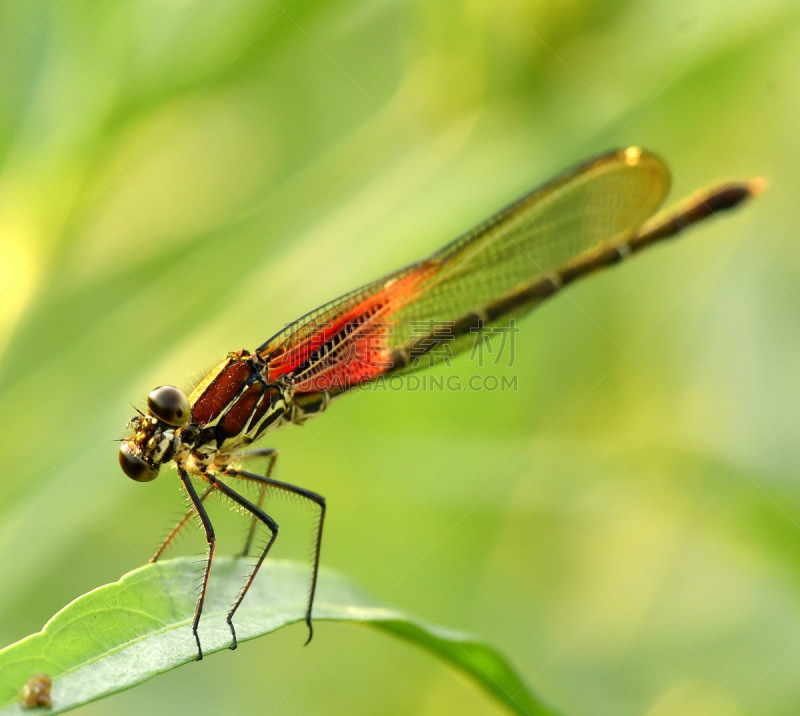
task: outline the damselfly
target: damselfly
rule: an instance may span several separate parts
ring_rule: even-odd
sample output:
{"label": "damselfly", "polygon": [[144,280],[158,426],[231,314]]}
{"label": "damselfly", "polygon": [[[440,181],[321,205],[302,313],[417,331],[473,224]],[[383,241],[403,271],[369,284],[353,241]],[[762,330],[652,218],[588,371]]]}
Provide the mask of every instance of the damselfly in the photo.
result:
{"label": "damselfly", "polygon": [[[326,502],[318,493],[272,478],[277,453],[270,449],[242,451],[270,430],[288,423],[299,424],[326,409],[332,399],[364,383],[427,366],[468,346],[477,333],[521,316],[578,279],[616,263],[758,193],[762,181],[721,184],[692,196],[671,210],[652,218],[667,194],[670,182],[668,169],[656,156],[634,147],[604,154],[565,172],[538,190],[532,191],[432,255],[329,302],[292,323],[251,352],[244,350],[230,353],[187,395],[177,388],[163,385],[149,393],[147,414],[140,413],[129,422],[132,433],[123,443],[118,456],[124,472],[137,482],[154,480],[162,464],[173,462],[192,506],[151,559],[157,560],[182,527],[196,515],[204,528],[209,550],[192,624],[199,659],[203,657],[198,630],[216,545],[212,524],[203,503],[213,493],[221,493],[253,516],[244,551],[249,553],[255,528],[262,523],[270,534],[227,617],[234,649],[237,644],[233,618],[277,536],[279,527],[262,506],[269,488],[291,493],[315,504],[319,511],[309,597],[304,616],[312,639],[311,615],[317,581]],[[241,469],[242,460],[257,456],[268,459],[264,475]],[[251,501],[231,486],[239,481],[257,485],[257,496]],[[204,486],[199,493],[192,480]]]}

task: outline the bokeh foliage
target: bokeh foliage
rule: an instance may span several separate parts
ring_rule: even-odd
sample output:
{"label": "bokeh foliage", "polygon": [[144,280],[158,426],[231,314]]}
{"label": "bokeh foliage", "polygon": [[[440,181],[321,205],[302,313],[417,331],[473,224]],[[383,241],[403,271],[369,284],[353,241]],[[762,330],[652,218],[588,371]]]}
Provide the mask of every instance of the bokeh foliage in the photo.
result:
{"label": "bokeh foliage", "polygon": [[[572,713],[787,713],[796,704],[800,499],[797,452],[799,369],[797,221],[800,11],[792,0],[594,2],[261,0],[91,3],[77,0],[9,0],[0,7],[0,441],[4,457],[0,642],[6,644],[34,631],[68,600],[141,564],[183,505],[171,473],[147,487],[131,483],[117,470],[115,440],[148,390],[162,382],[186,386],[230,350],[253,347],[305,310],[432,250],[511,199],[576,161],[614,146],[640,144],[661,153],[674,169],[675,197],[718,178],[765,175],[771,190],[743,211],[572,289],[523,324],[510,367],[457,361],[456,375],[516,375],[517,391],[391,391],[349,396],[316,421],[275,434],[279,476],[326,494],[331,510],[322,559],[382,599],[435,623],[480,634],[503,650],[548,701]],[[495,708],[457,675],[423,655],[367,632],[322,624],[308,649],[297,627],[182,669],[115,698],[114,711],[302,713],[485,713]],[[279,555],[304,556],[312,517],[285,501],[273,510],[283,528]],[[237,549],[241,526],[220,513],[221,549]],[[181,548],[200,554],[202,538],[193,533]]]}

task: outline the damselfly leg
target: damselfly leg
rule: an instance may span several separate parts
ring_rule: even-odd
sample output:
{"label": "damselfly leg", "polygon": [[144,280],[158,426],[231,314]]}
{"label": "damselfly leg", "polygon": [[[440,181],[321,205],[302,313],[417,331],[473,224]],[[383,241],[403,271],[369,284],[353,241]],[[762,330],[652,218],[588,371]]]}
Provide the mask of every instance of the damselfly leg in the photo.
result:
{"label": "damselfly leg", "polygon": [[[308,637],[305,643],[309,643],[313,636],[311,613],[317,585],[322,538],[326,511],[326,499],[319,494],[301,487],[277,480],[268,476],[262,476],[236,468],[230,467],[225,470],[225,474],[259,483],[263,489],[275,488],[298,496],[310,501],[319,507],[320,515],[314,542],[313,555],[312,580],[305,615],[305,621],[308,628]],[[231,618],[247,592],[271,544],[271,541],[257,563],[242,591],[228,616]]]}
{"label": "damselfly leg", "polygon": [[[232,457],[238,462],[245,460],[251,460],[266,457],[267,461],[264,473],[265,478],[271,478],[278,456],[278,451],[272,448],[264,448],[238,453]],[[250,551],[255,533],[259,520],[254,516],[251,520],[250,527],[240,556],[247,556]],[[262,508],[263,504],[269,485],[265,483],[261,483],[259,490],[259,494],[255,503],[257,507]]]}
{"label": "damselfly leg", "polygon": [[[177,536],[180,531],[196,513],[197,510],[193,502],[192,506],[165,538],[160,546],[155,553],[148,562],[153,563],[157,561]],[[210,485],[199,497],[201,503],[214,491],[214,487]]]}

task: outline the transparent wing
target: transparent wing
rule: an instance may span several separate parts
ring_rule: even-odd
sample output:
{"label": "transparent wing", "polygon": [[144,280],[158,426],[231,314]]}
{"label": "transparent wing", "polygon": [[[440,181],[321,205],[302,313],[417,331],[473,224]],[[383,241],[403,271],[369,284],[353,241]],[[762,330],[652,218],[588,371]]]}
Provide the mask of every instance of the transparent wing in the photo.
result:
{"label": "transparent wing", "polygon": [[[455,326],[451,350],[461,350],[466,344],[459,332],[460,319],[539,279],[558,275],[563,266],[614,245],[624,243],[660,206],[669,189],[669,171],[655,155],[630,148],[605,154],[563,173],[553,181],[524,196],[425,260],[407,267],[341,297],[300,318],[260,347],[257,352],[270,362],[270,377],[290,376],[299,390],[343,390],[393,371],[418,368],[411,364],[400,365],[391,356],[437,326]],[[515,303],[515,316],[528,311],[540,302],[532,299],[524,304]]]}
{"label": "transparent wing", "polygon": [[604,155],[566,172],[550,183],[526,195],[469,232],[447,245],[431,258],[442,266],[413,302],[406,303],[395,315],[394,345],[401,345],[408,340],[418,323],[428,321],[436,323],[454,321],[469,311],[478,310],[522,284],[559,273],[561,268],[586,254],[602,251],[603,247],[620,243],[639,228],[661,205],[669,190],[670,179],[667,167],[654,155],[637,150],[627,149]]}

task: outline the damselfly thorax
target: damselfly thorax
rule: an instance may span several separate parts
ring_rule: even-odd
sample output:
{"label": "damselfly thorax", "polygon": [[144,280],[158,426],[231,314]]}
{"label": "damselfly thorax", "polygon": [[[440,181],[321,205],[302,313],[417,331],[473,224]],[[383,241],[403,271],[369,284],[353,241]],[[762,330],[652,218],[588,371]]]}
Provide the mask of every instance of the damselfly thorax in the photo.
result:
{"label": "damselfly thorax", "polygon": [[161,386],[148,395],[148,414],[140,414],[129,422],[134,434],[121,448],[121,459],[127,472],[140,471],[139,481],[148,481],[156,476],[159,465],[174,461],[193,475],[201,475],[209,469],[223,470],[229,466],[231,459],[268,431],[289,422],[301,424],[327,407],[331,395],[325,391],[306,392],[296,396],[292,385],[285,381],[278,383],[268,381],[269,363],[244,350],[231,353],[198,384],[188,397],[174,386]]}

